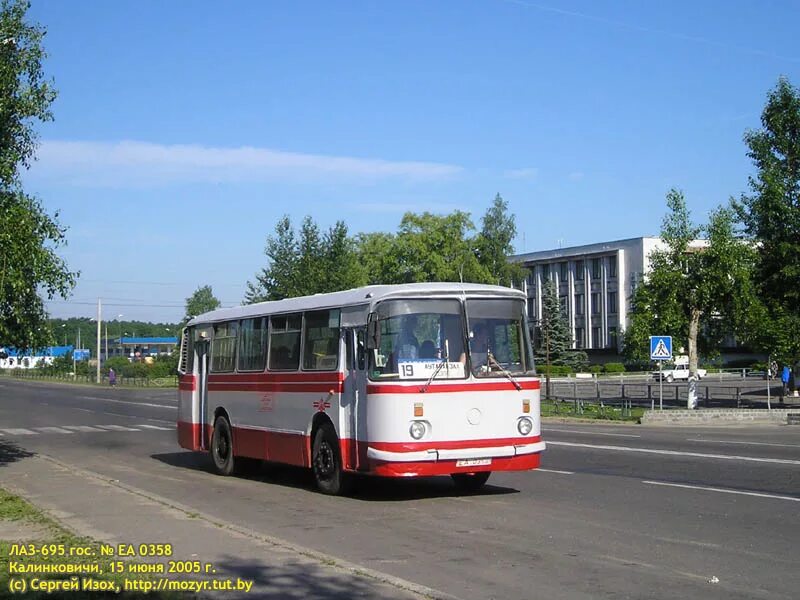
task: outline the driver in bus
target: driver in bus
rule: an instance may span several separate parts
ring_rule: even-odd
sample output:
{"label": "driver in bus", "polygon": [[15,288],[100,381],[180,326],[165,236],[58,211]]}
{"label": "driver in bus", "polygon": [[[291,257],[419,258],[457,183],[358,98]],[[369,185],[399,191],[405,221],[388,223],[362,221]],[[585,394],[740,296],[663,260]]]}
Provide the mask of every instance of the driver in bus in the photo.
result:
{"label": "driver in bus", "polygon": [[[478,372],[488,366],[489,350],[489,332],[486,324],[482,322],[478,322],[474,326],[470,336],[470,352],[473,372]],[[461,364],[466,364],[466,356],[462,353],[460,359]]]}
{"label": "driver in bus", "polygon": [[398,359],[415,359],[419,357],[419,344],[415,334],[417,326],[417,316],[412,314],[405,317],[395,345],[396,353]]}

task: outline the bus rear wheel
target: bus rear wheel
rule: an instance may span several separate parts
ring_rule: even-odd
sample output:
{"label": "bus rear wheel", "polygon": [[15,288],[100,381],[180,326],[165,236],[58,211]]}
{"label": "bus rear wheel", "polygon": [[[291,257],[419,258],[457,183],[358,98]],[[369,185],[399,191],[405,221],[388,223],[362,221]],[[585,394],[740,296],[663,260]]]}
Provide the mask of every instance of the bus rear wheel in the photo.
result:
{"label": "bus rear wheel", "polygon": [[231,428],[227,418],[223,416],[220,416],[215,420],[211,443],[211,454],[215,472],[226,477],[234,473],[234,458]]}
{"label": "bus rear wheel", "polygon": [[317,430],[314,437],[312,451],[312,468],[317,488],[322,493],[330,495],[337,495],[345,493],[348,481],[347,476],[343,471],[340,451],[337,437],[333,428],[329,423],[324,423]]}
{"label": "bus rear wheel", "polygon": [[467,492],[477,491],[485,484],[491,475],[491,471],[482,471],[484,472],[468,473],[463,473],[451,474],[451,477],[459,490]]}

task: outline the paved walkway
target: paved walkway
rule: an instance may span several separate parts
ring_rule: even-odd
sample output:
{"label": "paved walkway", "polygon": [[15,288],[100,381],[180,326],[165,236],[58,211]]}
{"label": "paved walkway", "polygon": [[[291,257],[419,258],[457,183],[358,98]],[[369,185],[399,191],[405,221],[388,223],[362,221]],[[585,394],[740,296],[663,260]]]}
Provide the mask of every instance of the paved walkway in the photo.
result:
{"label": "paved walkway", "polygon": [[[233,592],[218,593],[220,597],[324,599],[393,599],[448,598],[444,594],[353,565],[332,557],[234,527],[193,511],[189,508],[66,465],[50,457],[28,455],[4,451],[10,444],[0,442],[0,486],[25,498],[48,513],[73,532],[110,544],[170,543],[174,549],[174,558],[180,560],[197,560],[211,564],[216,571],[213,577],[254,581],[251,592],[246,595]],[[192,578],[184,575],[169,575],[173,580]],[[135,562],[154,562],[153,558],[143,559],[135,558]],[[10,539],[25,532],[10,532]],[[0,538],[6,537],[0,528]]]}

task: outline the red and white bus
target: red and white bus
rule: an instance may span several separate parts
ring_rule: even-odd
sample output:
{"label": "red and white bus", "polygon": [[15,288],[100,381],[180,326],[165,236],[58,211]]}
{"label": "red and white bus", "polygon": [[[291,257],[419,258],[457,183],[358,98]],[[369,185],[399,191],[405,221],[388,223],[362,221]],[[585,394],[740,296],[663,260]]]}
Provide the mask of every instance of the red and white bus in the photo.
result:
{"label": "red and white bus", "polygon": [[210,452],[216,472],[229,476],[239,459],[257,459],[312,468],[319,491],[333,495],[343,492],[352,473],[393,477],[449,475],[461,489],[475,490],[484,484],[492,471],[530,470],[538,467],[543,449],[540,425],[540,383],[535,374],[522,291],[479,284],[426,283],[377,286],[217,310],[191,319],[182,335],[180,359],[178,441],[186,449]]}

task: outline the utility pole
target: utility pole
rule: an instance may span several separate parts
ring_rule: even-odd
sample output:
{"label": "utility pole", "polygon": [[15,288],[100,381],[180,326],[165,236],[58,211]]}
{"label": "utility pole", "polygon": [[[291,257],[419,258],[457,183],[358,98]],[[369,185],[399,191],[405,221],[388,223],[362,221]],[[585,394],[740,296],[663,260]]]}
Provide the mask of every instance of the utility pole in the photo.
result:
{"label": "utility pole", "polygon": [[98,298],[97,311],[97,356],[96,379],[96,383],[99,384],[101,383],[101,320],[101,300],[102,299]]}

